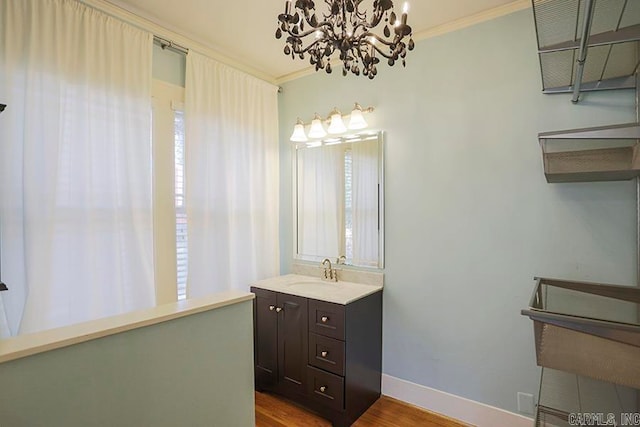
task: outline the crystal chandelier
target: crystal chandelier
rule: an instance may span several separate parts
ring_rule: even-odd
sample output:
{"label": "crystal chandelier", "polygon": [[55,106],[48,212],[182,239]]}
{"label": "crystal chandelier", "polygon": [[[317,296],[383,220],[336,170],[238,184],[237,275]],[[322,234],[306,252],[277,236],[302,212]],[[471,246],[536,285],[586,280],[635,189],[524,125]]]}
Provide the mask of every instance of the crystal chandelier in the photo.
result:
{"label": "crystal chandelier", "polygon": [[[311,65],[315,66],[316,71],[323,69],[328,73],[332,73],[331,56],[338,51],[344,77],[350,72],[356,75],[362,74],[372,79],[376,76],[378,64],[381,56],[387,59],[388,64],[392,66],[399,60],[406,66],[405,58],[408,50],[413,50],[412,28],[407,24],[408,3],[405,3],[403,12],[400,18],[396,15],[392,0],[373,0],[373,10],[370,15],[366,10],[361,10],[362,0],[323,0],[329,7],[328,13],[317,14],[314,0],[296,0],[294,10],[290,0],[285,0],[285,12],[277,17],[279,22],[275,35],[277,39],[286,37],[284,53],[304,60],[307,54]],[[383,25],[381,36],[371,31],[380,25]],[[409,35],[409,42],[404,41]]]}

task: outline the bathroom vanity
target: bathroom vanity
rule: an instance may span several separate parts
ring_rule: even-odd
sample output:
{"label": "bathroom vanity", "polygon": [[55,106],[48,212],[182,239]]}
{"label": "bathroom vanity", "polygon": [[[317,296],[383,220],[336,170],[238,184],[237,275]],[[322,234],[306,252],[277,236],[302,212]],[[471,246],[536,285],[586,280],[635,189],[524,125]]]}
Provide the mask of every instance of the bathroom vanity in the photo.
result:
{"label": "bathroom vanity", "polygon": [[256,390],[277,393],[309,409],[330,420],[334,426],[349,426],[380,397],[382,350],[382,286],[345,282],[326,282],[314,277],[292,274],[256,282],[251,288],[256,297],[254,301],[254,335],[255,381]]}

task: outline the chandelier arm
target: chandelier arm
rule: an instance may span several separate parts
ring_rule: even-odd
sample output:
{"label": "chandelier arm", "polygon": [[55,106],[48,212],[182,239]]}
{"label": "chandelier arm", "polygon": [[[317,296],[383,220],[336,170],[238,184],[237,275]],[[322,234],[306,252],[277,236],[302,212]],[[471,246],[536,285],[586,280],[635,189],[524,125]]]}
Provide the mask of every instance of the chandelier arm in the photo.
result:
{"label": "chandelier arm", "polygon": [[353,32],[354,37],[356,33],[359,28],[360,28],[364,29],[362,30],[368,33],[370,29],[370,28],[367,23],[366,23],[362,21],[355,26],[354,25]]}
{"label": "chandelier arm", "polygon": [[[392,54],[387,54],[376,45],[370,42],[365,38],[363,36],[363,39],[359,41],[358,45],[354,47],[358,54],[357,56],[362,60],[364,59],[361,54],[362,50],[361,51],[362,44],[372,47],[381,55],[387,59],[394,59]],[[392,43],[387,42],[384,40],[380,39],[374,34],[367,34],[374,37],[383,44],[390,47]]]}
{"label": "chandelier arm", "polygon": [[305,37],[314,33],[320,29],[322,27],[327,27],[327,30],[333,34],[335,34],[335,32],[331,23],[326,21],[318,25],[318,27],[310,29],[305,32],[296,34],[292,33],[290,29],[286,29],[287,35],[288,34],[293,37],[301,40]]}
{"label": "chandelier arm", "polygon": [[366,12],[361,12],[359,9],[360,3],[362,3],[362,0],[356,0],[354,6],[354,12],[359,19],[364,20],[366,19]]}
{"label": "chandelier arm", "polygon": [[302,50],[297,53],[306,53],[312,48],[316,45],[320,43],[323,40],[316,40],[308,46]]}
{"label": "chandelier arm", "polygon": [[[389,55],[384,52],[385,51],[380,50],[377,46],[367,42],[364,43],[369,46],[370,46],[381,55],[387,59],[393,59],[393,55]],[[363,62],[364,58],[361,54],[362,52],[359,45],[356,50],[358,53],[357,57],[358,56]]]}
{"label": "chandelier arm", "polygon": [[368,41],[367,40],[368,37],[369,39],[373,38],[378,42],[385,45],[390,47],[393,45],[398,43],[400,41],[387,41],[387,40],[380,37],[374,33],[369,32],[362,35],[361,38],[366,44],[372,45],[374,44]]}
{"label": "chandelier arm", "polygon": [[385,53],[385,52],[381,50],[375,45],[373,45],[373,47],[379,54],[388,59],[393,59],[393,55],[389,55]]}

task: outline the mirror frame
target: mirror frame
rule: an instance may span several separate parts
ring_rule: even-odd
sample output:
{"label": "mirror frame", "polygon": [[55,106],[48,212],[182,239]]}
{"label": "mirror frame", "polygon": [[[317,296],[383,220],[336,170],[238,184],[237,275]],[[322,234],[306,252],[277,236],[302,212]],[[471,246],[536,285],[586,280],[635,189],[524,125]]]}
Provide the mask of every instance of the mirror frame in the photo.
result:
{"label": "mirror frame", "polygon": [[[385,229],[384,201],[385,191],[385,174],[384,176],[385,151],[384,132],[371,130],[336,138],[341,138],[342,143],[355,142],[355,137],[364,138],[376,136],[378,140],[378,178],[379,183],[378,192],[378,215],[379,219],[378,236],[378,262],[377,266],[354,265],[349,263],[349,259],[343,266],[360,269],[384,269],[385,241],[384,235]],[[340,254],[331,254],[323,256],[317,255],[307,255],[299,253],[298,244],[298,160],[297,153],[299,149],[311,149],[316,148],[313,144],[325,144],[321,141],[311,141],[302,143],[292,143],[292,205],[293,215],[292,219],[293,225],[293,257],[294,261],[314,262],[320,263],[324,258],[329,258],[333,263]]]}

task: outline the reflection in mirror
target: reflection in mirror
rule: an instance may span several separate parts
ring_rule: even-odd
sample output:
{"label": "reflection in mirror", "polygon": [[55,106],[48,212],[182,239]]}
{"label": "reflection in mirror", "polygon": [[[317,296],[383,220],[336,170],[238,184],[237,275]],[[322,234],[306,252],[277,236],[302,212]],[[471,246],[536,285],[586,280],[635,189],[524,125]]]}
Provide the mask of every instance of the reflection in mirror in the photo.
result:
{"label": "reflection in mirror", "polygon": [[383,149],[382,133],[369,133],[321,142],[297,145],[294,162],[295,180],[294,188],[296,225],[294,232],[296,249],[295,259],[317,261],[328,258],[334,261],[340,256],[346,256],[346,265],[383,268]]}

